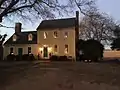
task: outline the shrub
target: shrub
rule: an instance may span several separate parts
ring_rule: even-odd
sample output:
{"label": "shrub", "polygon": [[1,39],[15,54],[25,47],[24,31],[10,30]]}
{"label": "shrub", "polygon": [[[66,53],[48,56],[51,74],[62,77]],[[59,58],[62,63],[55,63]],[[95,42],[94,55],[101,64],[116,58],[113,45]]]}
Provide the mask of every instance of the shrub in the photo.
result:
{"label": "shrub", "polygon": [[50,58],[50,60],[54,61],[58,61],[59,57],[56,55],[52,55]]}
{"label": "shrub", "polygon": [[7,57],[7,61],[15,61],[16,57],[15,55],[11,54],[10,53]]}
{"label": "shrub", "polygon": [[60,56],[59,59],[59,61],[67,61],[68,60],[67,56]]}
{"label": "shrub", "polygon": [[28,59],[29,54],[28,56],[28,54],[24,54],[23,56],[22,54],[22,60],[23,60],[27,61]]}
{"label": "shrub", "polygon": [[21,61],[22,60],[22,56],[20,55],[16,55],[16,61]]}
{"label": "shrub", "polygon": [[28,60],[33,61],[31,60],[35,60],[35,58],[33,54],[29,54],[28,56]]}
{"label": "shrub", "polygon": [[80,55],[80,60],[87,60],[98,61],[98,59],[103,57],[103,53],[104,47],[100,42],[96,40],[91,39],[89,40],[83,42],[85,43],[83,43],[79,46],[80,48],[78,49],[83,51],[83,55]]}

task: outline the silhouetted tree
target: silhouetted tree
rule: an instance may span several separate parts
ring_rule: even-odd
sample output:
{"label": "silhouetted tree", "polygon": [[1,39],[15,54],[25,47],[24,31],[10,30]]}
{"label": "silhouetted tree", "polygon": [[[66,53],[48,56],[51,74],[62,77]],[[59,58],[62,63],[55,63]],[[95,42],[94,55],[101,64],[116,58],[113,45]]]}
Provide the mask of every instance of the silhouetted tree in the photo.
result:
{"label": "silhouetted tree", "polygon": [[112,40],[114,35],[113,30],[114,30],[116,25],[113,19],[108,15],[104,13],[100,13],[96,8],[93,8],[91,9],[86,13],[90,16],[84,16],[82,20],[81,19],[80,28],[80,38],[84,39],[82,40],[87,39],[87,40],[89,39],[93,39],[98,41],[102,43],[103,41],[105,44]]}
{"label": "silhouetted tree", "polygon": [[7,35],[5,33],[4,35],[0,35],[0,60],[3,60],[3,42],[4,42]]}
{"label": "silhouetted tree", "polygon": [[61,0],[0,0],[0,22],[2,22],[3,17],[7,17],[11,15],[23,16],[21,17],[24,18],[29,18],[30,20],[31,16],[31,15],[35,17],[35,15],[38,19],[38,17],[47,18],[54,18],[55,16],[55,12],[64,15],[62,14],[63,12],[67,13],[69,11],[73,11],[74,9],[72,8],[79,7],[79,8],[82,13],[83,8],[82,10],[83,6],[85,10],[86,6],[90,6],[91,4],[91,7],[94,1],[92,0],[66,0],[65,2],[61,2]]}
{"label": "silhouetted tree", "polygon": [[[91,39],[86,41],[79,40],[81,41],[82,41],[82,42],[79,47],[79,50],[82,50],[83,53],[82,58],[83,59],[95,61],[99,61],[97,60],[100,59],[103,57],[103,53],[104,47],[100,42],[96,40]],[[81,57],[80,56],[80,58],[81,58]]]}
{"label": "silhouetted tree", "polygon": [[120,50],[120,28],[118,24],[115,28],[114,33],[114,38],[111,44],[111,49],[114,50]]}

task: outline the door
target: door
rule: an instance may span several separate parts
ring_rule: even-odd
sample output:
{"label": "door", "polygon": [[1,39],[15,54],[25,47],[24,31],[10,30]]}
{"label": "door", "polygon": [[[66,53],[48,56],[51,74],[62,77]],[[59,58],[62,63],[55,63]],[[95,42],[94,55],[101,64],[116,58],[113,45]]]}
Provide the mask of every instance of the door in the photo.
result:
{"label": "door", "polygon": [[48,48],[46,47],[44,47],[43,52],[44,52],[43,55],[44,57],[48,57]]}
{"label": "door", "polygon": [[22,48],[18,48],[18,55],[22,55],[23,53],[23,49]]}

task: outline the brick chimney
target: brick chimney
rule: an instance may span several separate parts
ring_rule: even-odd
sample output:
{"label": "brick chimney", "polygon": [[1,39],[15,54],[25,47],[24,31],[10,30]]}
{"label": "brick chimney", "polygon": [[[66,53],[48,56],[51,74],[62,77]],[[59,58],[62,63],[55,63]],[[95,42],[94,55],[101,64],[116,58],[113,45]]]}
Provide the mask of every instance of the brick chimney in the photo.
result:
{"label": "brick chimney", "polygon": [[79,11],[76,11],[76,18],[75,25],[76,35],[76,39],[79,39]]}
{"label": "brick chimney", "polygon": [[78,45],[79,35],[79,11],[76,11],[76,15],[75,24],[75,32],[76,40],[75,38],[76,46],[75,50],[76,52],[76,59],[75,60],[78,58],[79,54],[78,48],[77,45],[78,47],[77,43]]}
{"label": "brick chimney", "polygon": [[21,29],[22,25],[21,23],[16,23],[15,26],[15,33],[21,33]]}

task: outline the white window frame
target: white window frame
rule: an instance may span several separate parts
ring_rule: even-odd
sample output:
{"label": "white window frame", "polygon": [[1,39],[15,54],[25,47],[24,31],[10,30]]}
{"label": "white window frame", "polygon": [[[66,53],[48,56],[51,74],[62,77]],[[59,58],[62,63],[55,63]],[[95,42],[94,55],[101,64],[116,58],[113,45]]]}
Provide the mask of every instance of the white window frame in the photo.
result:
{"label": "white window frame", "polygon": [[[64,33],[64,38],[68,38],[68,32],[66,30]],[[67,36],[66,34],[67,32]]]}
{"label": "white window frame", "polygon": [[14,42],[17,41],[17,35],[14,34],[12,38]]}
{"label": "white window frame", "polygon": [[30,33],[28,36],[28,41],[32,41],[33,39],[33,35]]}
{"label": "white window frame", "polygon": [[46,32],[43,33],[44,39],[47,39],[48,33]]}
{"label": "white window frame", "polygon": [[[56,31],[53,32],[53,37],[56,38],[58,38],[58,32]],[[56,34],[55,35],[55,33],[56,33]]]}
{"label": "white window frame", "polygon": [[[69,53],[69,45],[67,44],[64,45],[64,53],[67,54]],[[67,48],[66,48],[66,45],[67,45]],[[68,49],[66,50],[66,49]]]}

